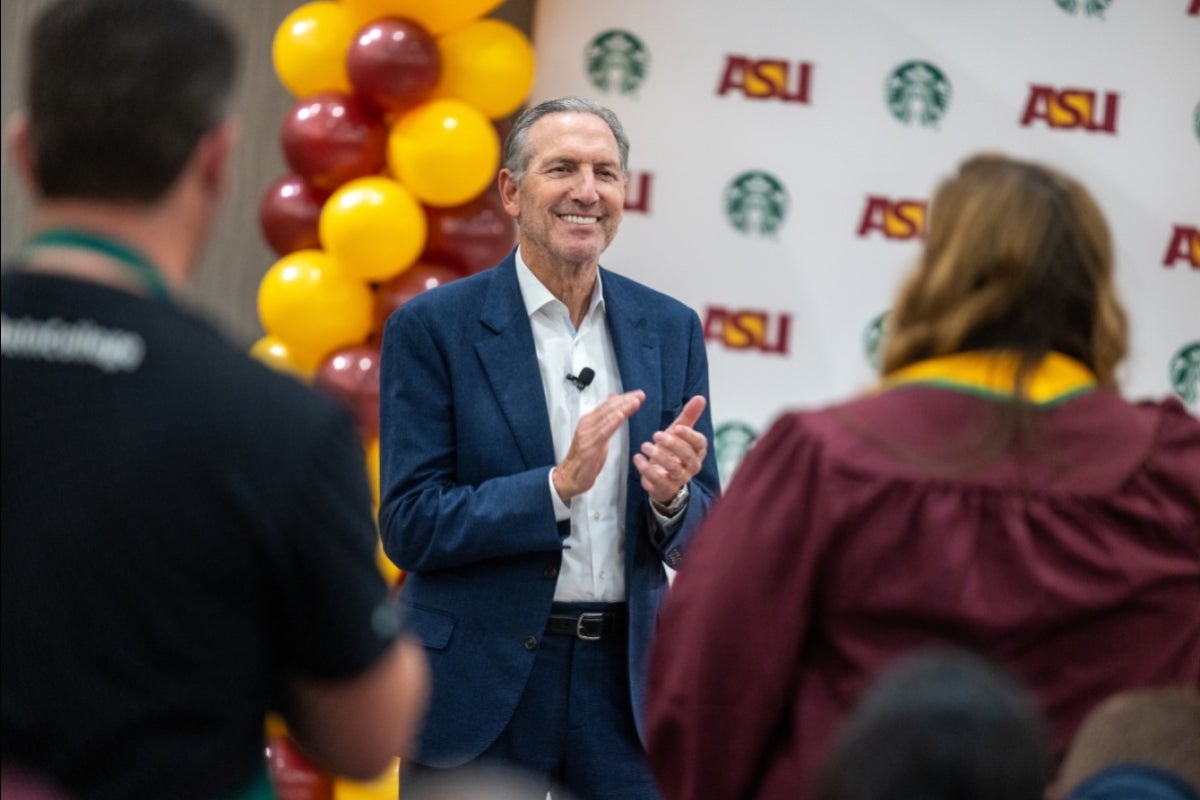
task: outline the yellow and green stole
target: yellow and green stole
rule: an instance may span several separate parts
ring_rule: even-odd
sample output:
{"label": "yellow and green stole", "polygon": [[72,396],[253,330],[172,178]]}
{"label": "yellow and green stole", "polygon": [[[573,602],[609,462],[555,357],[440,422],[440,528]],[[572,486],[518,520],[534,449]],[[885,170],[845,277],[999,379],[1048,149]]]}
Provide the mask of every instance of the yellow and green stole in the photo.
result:
{"label": "yellow and green stole", "polygon": [[[914,385],[927,386],[959,391],[997,400],[1012,400],[1018,362],[1017,354],[1004,351],[970,351],[916,362],[886,375],[879,390]],[[1056,352],[1049,352],[1027,378],[1023,394],[1025,400],[1039,407],[1055,406],[1096,388],[1097,381],[1093,372],[1078,360]]]}

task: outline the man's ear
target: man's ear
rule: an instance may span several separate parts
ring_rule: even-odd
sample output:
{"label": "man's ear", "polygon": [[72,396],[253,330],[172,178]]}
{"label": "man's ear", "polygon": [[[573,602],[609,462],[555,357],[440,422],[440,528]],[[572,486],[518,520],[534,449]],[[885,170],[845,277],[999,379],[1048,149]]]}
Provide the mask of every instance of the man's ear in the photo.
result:
{"label": "man's ear", "polygon": [[15,169],[29,192],[34,195],[40,194],[40,189],[35,176],[35,161],[29,117],[24,111],[17,111],[10,117],[5,126],[5,134],[6,144],[10,151]]}
{"label": "man's ear", "polygon": [[200,181],[207,194],[215,200],[219,200],[223,198],[228,188],[228,183],[231,172],[234,146],[239,131],[233,120],[227,120],[205,135],[197,154],[198,158],[197,168]]}
{"label": "man's ear", "polygon": [[511,170],[505,168],[500,171],[498,178],[498,190],[506,212],[515,219],[518,217],[520,207],[517,198],[518,183]]}

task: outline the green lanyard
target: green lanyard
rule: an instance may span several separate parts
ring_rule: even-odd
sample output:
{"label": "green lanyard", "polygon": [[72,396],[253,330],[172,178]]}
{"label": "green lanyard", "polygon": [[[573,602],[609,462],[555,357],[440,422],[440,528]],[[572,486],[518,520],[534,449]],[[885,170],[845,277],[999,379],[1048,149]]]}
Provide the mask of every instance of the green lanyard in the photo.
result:
{"label": "green lanyard", "polygon": [[133,273],[154,298],[168,303],[172,297],[157,267],[142,254],[119,241],[93,233],[71,228],[53,228],[39,232],[25,244],[25,251],[46,247],[59,247],[86,250],[101,254],[115,260]]}

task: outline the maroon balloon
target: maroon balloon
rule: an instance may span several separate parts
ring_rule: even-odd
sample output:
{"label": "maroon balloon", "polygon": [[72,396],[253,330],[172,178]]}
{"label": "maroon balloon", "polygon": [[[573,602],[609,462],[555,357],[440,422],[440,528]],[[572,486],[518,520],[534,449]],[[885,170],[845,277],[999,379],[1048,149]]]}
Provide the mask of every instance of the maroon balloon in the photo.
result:
{"label": "maroon balloon", "polygon": [[359,30],[348,49],[346,63],[349,79],[357,95],[380,110],[395,112],[408,108],[428,98],[439,81],[441,69],[440,53],[434,40],[424,28],[412,21],[395,18],[382,18],[369,23]]}
{"label": "maroon balloon", "polygon": [[331,191],[349,180],[379,173],[386,163],[387,129],[382,118],[354,96],[338,92],[329,92],[310,96],[297,102],[283,122],[281,136],[283,153],[292,170],[318,189]]}
{"label": "maroon balloon", "polygon": [[464,276],[463,272],[445,265],[423,261],[419,261],[395,277],[377,285],[375,289],[375,330],[381,334],[389,315],[418,293],[458,279]]}
{"label": "maroon balloon", "polygon": [[516,244],[516,228],[513,219],[505,210],[497,189],[494,185],[470,202],[460,206],[445,208],[425,207],[428,226],[426,245],[421,259],[458,268],[469,274],[489,268],[503,259]]}
{"label": "maroon balloon", "polygon": [[259,204],[259,221],[261,231],[269,246],[280,256],[303,249],[320,248],[319,229],[319,216],[329,193],[316,189],[297,175],[286,175],[275,180],[266,190]]}
{"label": "maroon balloon", "polygon": [[334,780],[332,776],[321,771],[298,747],[286,734],[268,737],[266,758],[269,777],[275,796],[281,800],[332,800],[334,793]]}
{"label": "maroon balloon", "polygon": [[368,344],[345,347],[335,351],[322,360],[314,374],[313,385],[334,398],[351,412],[365,438],[371,438],[378,434],[379,425],[380,361],[379,347]]}

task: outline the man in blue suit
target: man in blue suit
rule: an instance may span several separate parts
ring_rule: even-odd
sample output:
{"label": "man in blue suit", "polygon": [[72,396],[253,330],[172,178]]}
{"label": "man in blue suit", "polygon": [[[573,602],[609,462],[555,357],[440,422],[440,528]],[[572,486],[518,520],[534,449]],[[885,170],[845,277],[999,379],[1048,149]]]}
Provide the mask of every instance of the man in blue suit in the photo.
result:
{"label": "man in blue suit", "polygon": [[506,210],[518,221],[518,248],[495,268],[418,295],[392,314],[384,331],[381,377],[382,536],[387,554],[407,574],[401,597],[430,657],[434,695],[417,756],[404,764],[404,796],[424,780],[484,764],[512,766],[539,778],[539,787],[581,798],[657,798],[640,739],[646,657],[668,584],[665,566],[677,567],[703,514],[719,492],[708,400],[707,360],[699,317],[681,302],[600,267],[599,258],[616,233],[626,196],[628,139],[612,111],[579,98],[559,98],[531,108],[518,117],[506,142],[499,186]]}

